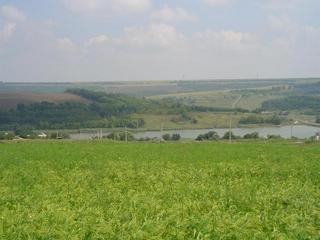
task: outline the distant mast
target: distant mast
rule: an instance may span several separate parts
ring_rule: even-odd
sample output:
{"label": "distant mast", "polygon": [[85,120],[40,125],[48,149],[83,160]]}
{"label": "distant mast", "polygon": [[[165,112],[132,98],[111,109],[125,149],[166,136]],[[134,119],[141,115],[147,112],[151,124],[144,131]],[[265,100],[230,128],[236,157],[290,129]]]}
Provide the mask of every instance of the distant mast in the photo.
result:
{"label": "distant mast", "polygon": [[179,84],[182,80],[183,82],[185,78],[185,74],[182,74],[181,78],[177,80],[177,86],[179,86]]}

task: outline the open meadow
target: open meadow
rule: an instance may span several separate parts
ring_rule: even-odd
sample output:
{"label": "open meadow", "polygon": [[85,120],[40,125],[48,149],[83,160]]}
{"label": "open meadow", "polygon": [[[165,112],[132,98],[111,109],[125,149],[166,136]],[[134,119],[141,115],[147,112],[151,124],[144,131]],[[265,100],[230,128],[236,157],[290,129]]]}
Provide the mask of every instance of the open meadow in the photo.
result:
{"label": "open meadow", "polygon": [[223,142],[207,143],[182,142],[178,143],[120,143],[105,141],[27,141],[23,142],[0,142],[0,239],[11,239],[320,239],[320,144],[299,144],[284,141],[276,142],[256,141],[227,143]]}

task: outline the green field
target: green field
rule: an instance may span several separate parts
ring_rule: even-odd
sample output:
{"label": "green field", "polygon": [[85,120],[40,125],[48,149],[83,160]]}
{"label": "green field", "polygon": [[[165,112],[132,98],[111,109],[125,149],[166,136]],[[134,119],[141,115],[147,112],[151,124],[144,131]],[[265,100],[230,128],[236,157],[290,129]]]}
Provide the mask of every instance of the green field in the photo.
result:
{"label": "green field", "polygon": [[229,144],[223,142],[215,143],[198,143],[190,142],[158,144],[154,143],[116,143],[104,141],[100,142],[44,141],[28,141],[24,142],[0,142],[0,239],[7,239],[320,239],[320,146],[316,144],[299,144],[288,142],[241,142]]}
{"label": "green field", "polygon": [[180,100],[184,103],[188,105],[194,105],[210,107],[230,108],[235,101],[241,96],[241,100],[237,103],[237,107],[242,109],[253,110],[260,108],[262,103],[268,100],[279,99],[284,95],[289,93],[291,91],[276,91],[269,89],[272,87],[266,88],[266,87],[254,90],[246,90],[224,91],[208,91],[200,92],[180,93],[163,95],[153,96],[148,98],[152,99],[175,98]]}
{"label": "green field", "polygon": [[144,128],[148,130],[159,130],[163,124],[164,129],[195,129],[218,128],[225,128],[229,127],[230,116],[231,116],[232,126],[238,126],[241,118],[249,116],[254,114],[242,113],[229,113],[225,112],[221,113],[207,112],[192,112],[188,114],[192,118],[197,120],[197,123],[193,123],[190,121],[174,121],[175,118],[179,117],[179,115],[159,114],[135,114],[134,117],[137,118],[144,118],[145,122]]}

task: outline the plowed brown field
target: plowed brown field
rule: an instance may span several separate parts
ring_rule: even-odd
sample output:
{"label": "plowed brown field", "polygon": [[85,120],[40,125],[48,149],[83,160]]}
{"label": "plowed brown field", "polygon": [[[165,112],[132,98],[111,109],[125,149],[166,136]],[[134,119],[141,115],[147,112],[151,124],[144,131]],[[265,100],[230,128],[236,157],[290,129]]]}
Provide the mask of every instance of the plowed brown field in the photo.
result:
{"label": "plowed brown field", "polygon": [[42,93],[22,92],[12,92],[8,93],[0,93],[0,108],[11,108],[16,107],[17,104],[21,103],[25,104],[29,104],[37,102],[47,101],[48,102],[59,103],[68,101],[85,103],[89,103],[89,100],[82,98],[79,96],[68,93]]}

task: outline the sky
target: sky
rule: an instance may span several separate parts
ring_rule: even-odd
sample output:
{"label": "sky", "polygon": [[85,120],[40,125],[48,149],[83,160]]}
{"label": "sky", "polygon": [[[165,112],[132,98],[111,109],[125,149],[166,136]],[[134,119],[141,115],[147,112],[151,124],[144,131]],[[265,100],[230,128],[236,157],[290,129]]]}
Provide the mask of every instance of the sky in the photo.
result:
{"label": "sky", "polygon": [[256,78],[320,77],[320,0],[314,0],[103,0],[0,0],[0,81],[11,82],[69,82],[155,80]]}

